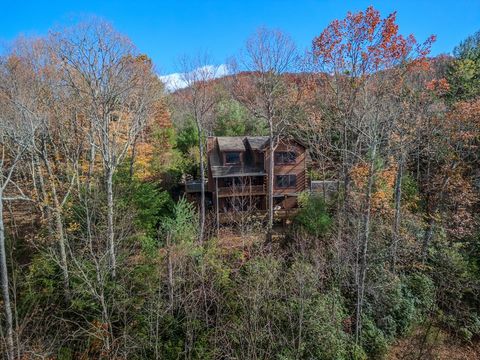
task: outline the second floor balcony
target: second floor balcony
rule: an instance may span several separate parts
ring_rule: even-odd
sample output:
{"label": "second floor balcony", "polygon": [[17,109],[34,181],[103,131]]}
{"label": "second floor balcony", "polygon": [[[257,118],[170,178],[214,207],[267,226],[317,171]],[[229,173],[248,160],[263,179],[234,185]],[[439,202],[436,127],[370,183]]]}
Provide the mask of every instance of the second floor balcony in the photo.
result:
{"label": "second floor balcony", "polygon": [[218,187],[218,196],[221,197],[244,196],[251,196],[266,195],[266,185],[251,185],[247,184],[245,185],[235,185]]}

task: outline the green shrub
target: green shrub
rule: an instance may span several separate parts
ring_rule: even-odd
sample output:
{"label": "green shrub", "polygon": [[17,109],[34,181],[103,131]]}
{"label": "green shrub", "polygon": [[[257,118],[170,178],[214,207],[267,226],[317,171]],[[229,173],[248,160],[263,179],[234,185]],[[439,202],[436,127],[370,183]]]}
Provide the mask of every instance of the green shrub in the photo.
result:
{"label": "green shrub", "polygon": [[184,125],[179,129],[177,129],[175,141],[176,148],[180,150],[184,155],[188,155],[189,151],[192,147],[198,147],[198,131],[195,123],[192,118],[188,118]]}
{"label": "green shrub", "polygon": [[326,205],[322,197],[316,196],[307,196],[302,196],[299,200],[300,204],[300,209],[295,219],[296,224],[310,234],[318,237],[326,233],[330,227],[332,220],[327,210]]}
{"label": "green shrub", "polygon": [[433,310],[435,303],[435,286],[431,278],[424,274],[418,273],[413,273],[413,274],[406,276],[403,281],[404,281],[406,287],[410,293],[414,300],[415,309],[420,317],[424,317],[429,311]]}
{"label": "green shrub", "polygon": [[376,359],[380,359],[384,357],[388,349],[388,343],[383,332],[376,326],[372,320],[368,318],[364,318],[363,320],[361,341],[363,347],[365,351],[371,358]]}

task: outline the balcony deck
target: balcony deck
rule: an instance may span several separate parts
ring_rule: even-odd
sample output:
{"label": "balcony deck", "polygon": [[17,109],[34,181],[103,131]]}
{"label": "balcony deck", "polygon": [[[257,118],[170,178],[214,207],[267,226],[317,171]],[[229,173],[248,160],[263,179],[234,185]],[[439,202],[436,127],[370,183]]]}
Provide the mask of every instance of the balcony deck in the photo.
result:
{"label": "balcony deck", "polygon": [[218,190],[218,198],[224,197],[239,196],[251,196],[266,195],[266,189],[264,185],[244,185],[246,186],[241,186],[219,187]]}

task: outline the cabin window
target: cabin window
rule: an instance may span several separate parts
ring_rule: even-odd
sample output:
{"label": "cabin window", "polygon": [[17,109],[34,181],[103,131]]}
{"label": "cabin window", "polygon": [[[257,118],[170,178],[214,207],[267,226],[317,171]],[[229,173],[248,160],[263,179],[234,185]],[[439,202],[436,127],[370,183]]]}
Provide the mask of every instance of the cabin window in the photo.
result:
{"label": "cabin window", "polygon": [[287,151],[289,152],[276,152],[275,155],[275,163],[278,164],[291,164],[296,162],[296,153],[292,151]]}
{"label": "cabin window", "polygon": [[291,188],[296,187],[296,175],[277,175],[276,178],[276,187],[279,188]]}
{"label": "cabin window", "polygon": [[228,152],[226,153],[225,154],[225,163],[231,165],[240,164],[240,153],[238,152]]}

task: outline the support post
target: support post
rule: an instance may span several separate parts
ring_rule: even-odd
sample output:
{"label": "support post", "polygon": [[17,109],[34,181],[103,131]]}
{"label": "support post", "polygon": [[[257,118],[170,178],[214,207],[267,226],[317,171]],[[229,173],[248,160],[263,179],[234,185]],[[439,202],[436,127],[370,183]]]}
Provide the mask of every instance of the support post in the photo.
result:
{"label": "support post", "polygon": [[216,213],[217,231],[217,238],[219,235],[219,229],[220,225],[219,214],[219,206],[218,187],[218,178],[215,178],[215,190],[216,206],[215,204],[216,209]]}

